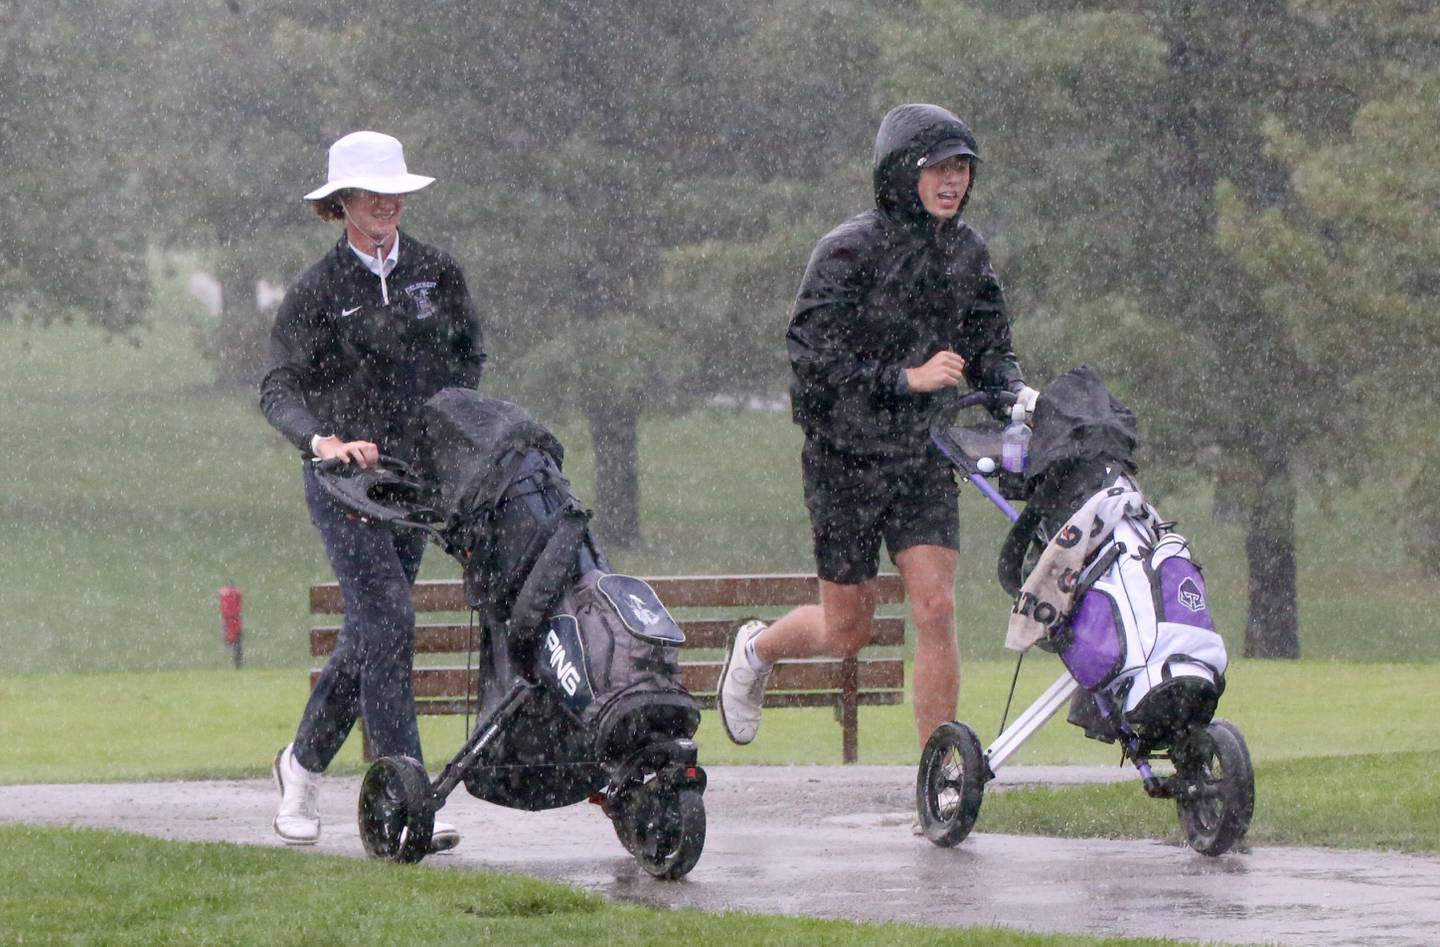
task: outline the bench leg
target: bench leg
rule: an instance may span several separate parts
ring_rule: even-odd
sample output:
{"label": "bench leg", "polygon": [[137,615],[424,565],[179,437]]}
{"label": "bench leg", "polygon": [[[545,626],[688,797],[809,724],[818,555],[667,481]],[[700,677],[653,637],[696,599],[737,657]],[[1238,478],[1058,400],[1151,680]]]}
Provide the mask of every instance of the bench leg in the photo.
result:
{"label": "bench leg", "polygon": [[842,660],[842,684],[840,702],[842,733],[842,763],[847,764],[855,764],[858,758],[858,661],[852,657]]}

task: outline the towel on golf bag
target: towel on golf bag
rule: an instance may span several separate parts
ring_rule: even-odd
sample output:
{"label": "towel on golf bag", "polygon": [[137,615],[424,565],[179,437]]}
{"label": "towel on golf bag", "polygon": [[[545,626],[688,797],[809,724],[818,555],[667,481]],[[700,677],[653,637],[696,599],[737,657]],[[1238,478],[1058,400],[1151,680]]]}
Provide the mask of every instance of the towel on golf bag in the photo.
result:
{"label": "towel on golf bag", "polygon": [[1123,477],[1116,485],[1095,494],[1068,520],[1042,552],[1034,568],[1016,596],[1007,627],[1006,648],[1023,651],[1049,637],[1069,619],[1082,573],[1093,552],[1110,539],[1118,523],[1126,517],[1153,524],[1158,521],[1155,512],[1129,477]]}

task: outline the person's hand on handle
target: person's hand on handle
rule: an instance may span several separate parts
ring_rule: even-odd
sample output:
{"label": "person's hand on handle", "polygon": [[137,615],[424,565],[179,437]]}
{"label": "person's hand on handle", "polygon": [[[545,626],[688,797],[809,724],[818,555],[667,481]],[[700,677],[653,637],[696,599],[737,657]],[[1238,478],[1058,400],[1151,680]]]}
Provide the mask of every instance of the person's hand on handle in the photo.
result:
{"label": "person's hand on handle", "polygon": [[963,357],[951,351],[940,351],[933,356],[920,367],[905,369],[906,381],[910,390],[916,392],[932,392],[961,384],[964,378],[963,371],[967,362]]}
{"label": "person's hand on handle", "polygon": [[1035,408],[1039,395],[1037,390],[1028,386],[1023,386],[1015,392],[1016,404],[1023,407],[1023,416],[1019,419],[1027,422],[1034,417]]}
{"label": "person's hand on handle", "polygon": [[380,452],[376,443],[360,440],[345,442],[334,436],[317,439],[315,443],[315,454],[322,461],[338,458],[348,463],[353,463],[364,470],[378,463]]}

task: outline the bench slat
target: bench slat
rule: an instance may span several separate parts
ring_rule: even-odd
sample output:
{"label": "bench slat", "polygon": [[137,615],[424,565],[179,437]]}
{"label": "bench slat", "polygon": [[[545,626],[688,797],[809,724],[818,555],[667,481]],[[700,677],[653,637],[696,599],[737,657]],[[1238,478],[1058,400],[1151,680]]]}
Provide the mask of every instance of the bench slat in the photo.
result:
{"label": "bench slat", "polygon": [[[416,624],[415,653],[464,653],[470,649],[471,630],[467,624],[453,624],[434,623],[430,624]],[[318,657],[328,656],[334,651],[340,630],[339,626],[316,626],[309,629],[310,655]],[[477,625],[473,632],[475,643],[478,648],[481,632]]]}
{"label": "bench slat", "polygon": [[[471,630],[467,624],[428,623],[416,625],[415,653],[463,653],[470,648]],[[687,637],[685,649],[726,648],[738,619],[697,619],[679,622]],[[871,646],[898,646],[904,644],[904,620],[897,617],[875,618]],[[339,626],[314,626],[310,630],[310,655],[317,657],[327,656],[333,652],[338,638]],[[477,626],[474,631],[476,646],[480,639],[481,629]]]}
{"label": "bench slat", "polygon": [[[766,702],[766,707],[834,707],[839,699],[837,694],[830,692],[788,692],[771,695]],[[478,702],[461,699],[418,699],[416,703],[416,713],[422,715],[458,715],[468,713],[473,716],[478,715]],[[903,703],[903,693],[899,691],[869,691],[857,694],[857,704],[861,706],[893,706]],[[712,693],[694,695],[697,703],[703,710],[712,711],[716,708],[716,696]]]}
{"label": "bench slat", "polygon": [[[844,685],[844,662],[833,659],[808,659],[780,663],[774,668],[765,696],[766,701],[784,691],[840,691]],[[901,659],[872,659],[858,661],[858,690],[902,690],[904,685],[904,665]],[[713,693],[718,683],[723,662],[695,662],[682,665],[682,682],[692,694]]]}
{"label": "bench slat", "polygon": [[[644,579],[654,588],[662,602],[671,608],[710,607],[790,606],[818,603],[818,579],[812,574],[782,574],[778,575],[683,576],[648,577]],[[416,583],[412,593],[416,612],[451,611],[468,611],[462,584],[459,580],[424,580]],[[332,582],[313,585],[310,589],[310,613],[315,614],[342,614],[344,608],[338,585]],[[903,601],[903,585],[898,574],[886,573],[876,577],[877,604],[893,604]]]}
{"label": "bench slat", "polygon": [[[766,695],[765,707],[835,707],[841,698],[836,692],[821,692],[788,692]],[[857,706],[873,706],[898,705],[903,703],[903,691],[863,691],[856,695]],[[717,701],[715,693],[693,695],[698,705],[704,710],[712,711],[716,709]]]}
{"label": "bench slat", "polygon": [[[828,659],[810,659],[780,663],[773,671],[766,697],[767,702],[786,691],[827,691],[833,694],[843,689],[844,662]],[[416,667],[413,672],[414,692],[417,699],[461,697],[467,695],[467,670],[463,667],[432,667]],[[858,662],[858,692],[888,690],[901,691],[904,683],[904,668],[901,659],[874,659]],[[700,662],[682,666],[682,679],[686,688],[695,694],[713,693],[718,683],[723,662]],[[479,683],[479,668],[470,668],[471,689]],[[319,674],[319,670],[311,670],[312,688]]]}

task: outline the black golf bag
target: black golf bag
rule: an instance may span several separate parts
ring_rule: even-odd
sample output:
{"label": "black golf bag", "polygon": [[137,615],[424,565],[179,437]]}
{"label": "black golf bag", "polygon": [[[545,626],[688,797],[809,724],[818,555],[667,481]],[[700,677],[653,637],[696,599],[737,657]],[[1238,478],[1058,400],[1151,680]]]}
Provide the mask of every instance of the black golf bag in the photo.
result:
{"label": "black golf bag", "polygon": [[392,756],[376,761],[362,782],[359,815],[362,843],[372,856],[415,862],[428,854],[435,813],[461,781],[473,796],[508,807],[533,810],[561,807],[589,798],[600,803],[623,844],[652,876],[669,879],[684,876],[697,863],[705,840],[705,779],[692,738],[701,719],[697,704],[681,682],[676,651],[685,636],[646,582],[614,573],[588,527],[589,517],[560,471],[564,452],[556,439],[518,406],[462,389],[444,389],[424,405],[425,451],[415,470],[389,458],[366,470],[330,460],[318,467],[324,489],[362,517],[425,532],[463,565],[465,595],[479,623],[477,721],[463,747],[432,784],[418,760]]}
{"label": "black golf bag", "polygon": [[587,526],[591,514],[578,502],[561,470],[563,447],[520,406],[462,389],[445,389],[428,402],[424,411],[430,480],[436,485],[446,538],[464,569],[465,592],[484,629],[480,646],[479,709],[483,718],[503,701],[517,678],[545,684],[486,750],[464,781],[473,795],[514,808],[539,809],[572,804],[593,792],[607,780],[607,769],[654,740],[692,737],[699,723],[698,705],[681,683],[676,651],[684,636],[648,585],[637,578],[615,575]]}

